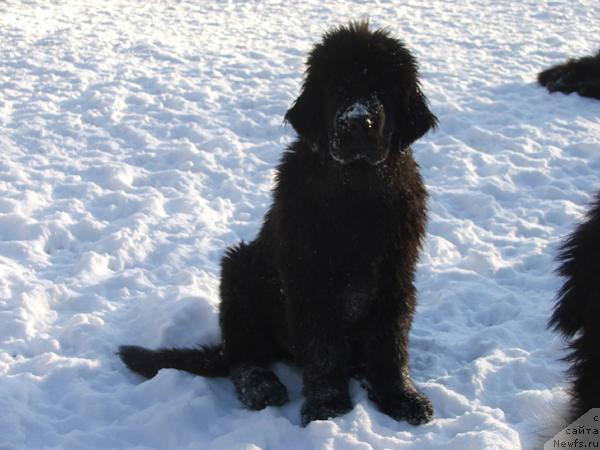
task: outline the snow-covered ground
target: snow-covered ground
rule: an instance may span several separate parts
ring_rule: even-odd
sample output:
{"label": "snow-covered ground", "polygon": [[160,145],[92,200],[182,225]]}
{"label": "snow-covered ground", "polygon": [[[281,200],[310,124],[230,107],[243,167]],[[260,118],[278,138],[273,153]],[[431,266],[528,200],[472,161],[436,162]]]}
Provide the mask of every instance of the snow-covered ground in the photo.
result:
{"label": "snow-covered ground", "polygon": [[[536,72],[569,56],[587,55],[600,47],[597,32],[600,16],[597,0],[448,1],[173,1],[111,0],[101,1],[3,0],[0,4],[0,449],[456,449],[464,450],[533,448],[546,423],[565,406],[561,341],[545,328],[559,280],[554,273],[557,242],[580,220],[592,193],[600,187],[600,102],[575,96],[551,95],[534,84]],[[405,40],[420,60],[425,91],[441,127],[413,147],[431,195],[428,237],[418,270],[419,305],[412,330],[411,369],[415,380],[433,401],[437,419],[419,428],[396,422],[376,410],[356,381],[350,385],[356,408],[343,417],[299,427],[300,373],[282,364],[275,369],[290,390],[290,404],[253,413],[241,407],[228,380],[203,378],[167,369],[148,382],[127,371],[114,353],[118,345],[179,346],[218,341],[218,262],[226,245],[255,236],[269,202],[273,168],[294,131],[282,124],[283,115],[299,91],[306,52],[328,27],[366,16]]]}

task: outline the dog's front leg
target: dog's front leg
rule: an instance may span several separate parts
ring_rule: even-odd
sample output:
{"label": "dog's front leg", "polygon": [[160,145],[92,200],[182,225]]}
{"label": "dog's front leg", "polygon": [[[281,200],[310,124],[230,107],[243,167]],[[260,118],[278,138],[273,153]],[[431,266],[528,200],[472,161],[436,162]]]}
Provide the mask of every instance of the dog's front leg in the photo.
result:
{"label": "dog's front leg", "polygon": [[408,369],[408,338],[415,302],[414,289],[410,283],[408,288],[404,290],[398,286],[393,289],[383,290],[370,322],[368,335],[367,358],[367,376],[369,384],[369,396],[378,406],[381,411],[397,420],[405,420],[414,425],[425,423],[433,419],[433,409],[429,400],[415,388],[409,376]]}
{"label": "dog's front leg", "polygon": [[322,420],[340,415],[349,411],[352,407],[348,389],[348,378],[346,365],[347,351],[347,343],[342,332],[342,327],[331,303],[331,299],[324,298],[320,299],[313,297],[309,300],[304,296],[300,296],[294,304],[290,322],[295,356],[303,370],[303,392],[305,399],[301,412],[302,425],[305,426],[313,420]]}

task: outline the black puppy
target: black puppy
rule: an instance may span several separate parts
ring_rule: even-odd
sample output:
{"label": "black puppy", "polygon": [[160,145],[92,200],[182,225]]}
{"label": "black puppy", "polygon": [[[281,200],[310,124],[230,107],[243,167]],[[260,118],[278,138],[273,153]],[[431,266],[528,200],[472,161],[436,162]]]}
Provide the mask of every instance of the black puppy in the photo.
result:
{"label": "black puppy", "polygon": [[576,59],[570,59],[565,63],[554,66],[542,72],[538,76],[538,83],[545,87],[551,92],[559,91],[568,94],[575,92],[582,96],[600,99],[600,51],[594,56],[589,56]]}
{"label": "black puppy", "polygon": [[348,376],[360,374],[381,411],[396,419],[420,425],[433,417],[431,402],[416,390],[408,375],[408,336],[416,301],[413,277],[426,222],[426,192],[409,145],[436,125],[436,118],[429,110],[419,85],[416,61],[403,44],[383,30],[370,31],[367,23],[353,23],[328,32],[310,53],[302,93],[285,116],[300,138],[291,144],[278,167],[272,205],[255,240],[228,249],[222,261],[220,319],[223,347],[149,350],[131,346],[120,347],[120,357],[133,370],[150,378],[161,368],[176,368],[207,376],[231,376],[241,403],[254,410],[287,402],[287,390],[268,367],[276,360],[290,360],[302,366],[305,401],[301,412],[303,424],[340,415],[352,409],[348,388]]}
{"label": "black puppy", "polygon": [[600,329],[598,322],[600,315],[600,280],[599,276],[600,248],[600,193],[597,193],[594,204],[588,213],[587,218],[563,244],[559,258],[562,263],[558,273],[567,278],[560,291],[550,325],[569,339],[571,351],[567,358],[571,363],[570,369],[572,405],[569,418],[572,422],[590,409],[600,407]]}

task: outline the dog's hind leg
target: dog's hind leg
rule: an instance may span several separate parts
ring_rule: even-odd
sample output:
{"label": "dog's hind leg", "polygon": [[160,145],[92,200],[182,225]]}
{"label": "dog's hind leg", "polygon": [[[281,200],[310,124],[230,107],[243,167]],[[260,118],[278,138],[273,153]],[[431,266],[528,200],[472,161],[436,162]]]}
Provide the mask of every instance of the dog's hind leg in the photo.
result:
{"label": "dog's hind leg", "polygon": [[268,406],[279,406],[287,402],[288,398],[287,390],[274,373],[267,368],[269,364],[278,359],[282,353],[278,345],[276,328],[282,324],[278,317],[277,292],[275,280],[270,274],[264,259],[254,243],[247,245],[243,243],[228,250],[222,262],[221,284],[220,289],[221,297],[220,324],[223,337],[223,350],[231,370],[231,376],[239,400],[250,409],[258,410]]}
{"label": "dog's hind leg", "polygon": [[288,401],[288,395],[285,387],[273,372],[261,366],[241,364],[232,370],[231,377],[235,387],[238,398],[248,409],[259,410],[269,406],[280,406],[284,404]]}

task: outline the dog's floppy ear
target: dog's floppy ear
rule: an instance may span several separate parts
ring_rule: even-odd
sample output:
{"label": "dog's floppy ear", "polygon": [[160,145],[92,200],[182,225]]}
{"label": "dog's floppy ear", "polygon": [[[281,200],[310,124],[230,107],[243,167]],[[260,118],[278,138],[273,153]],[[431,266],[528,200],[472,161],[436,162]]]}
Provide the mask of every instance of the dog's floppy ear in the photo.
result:
{"label": "dog's floppy ear", "polygon": [[318,94],[318,90],[309,79],[304,84],[301,93],[292,106],[286,113],[284,120],[292,125],[299,136],[306,141],[314,144],[318,142],[320,131],[319,125],[321,120],[320,107],[321,101]]}
{"label": "dog's floppy ear", "polygon": [[419,85],[417,83],[416,87],[407,100],[405,114],[400,114],[399,120],[400,146],[401,149],[407,148],[415,141],[424,135],[429,130],[436,127],[438,122],[437,118],[429,109],[428,102]]}

